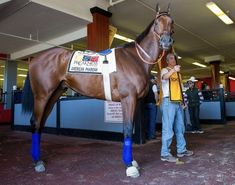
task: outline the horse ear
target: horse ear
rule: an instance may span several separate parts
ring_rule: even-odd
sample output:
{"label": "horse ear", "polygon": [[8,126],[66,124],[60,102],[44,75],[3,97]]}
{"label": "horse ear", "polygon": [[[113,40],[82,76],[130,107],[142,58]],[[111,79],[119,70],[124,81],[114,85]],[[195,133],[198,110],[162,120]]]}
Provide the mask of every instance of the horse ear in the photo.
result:
{"label": "horse ear", "polygon": [[158,4],[157,2],[156,9],[156,13],[159,14],[160,12],[159,2]]}
{"label": "horse ear", "polygon": [[171,3],[168,4],[167,12],[169,15],[170,11],[170,7]]}

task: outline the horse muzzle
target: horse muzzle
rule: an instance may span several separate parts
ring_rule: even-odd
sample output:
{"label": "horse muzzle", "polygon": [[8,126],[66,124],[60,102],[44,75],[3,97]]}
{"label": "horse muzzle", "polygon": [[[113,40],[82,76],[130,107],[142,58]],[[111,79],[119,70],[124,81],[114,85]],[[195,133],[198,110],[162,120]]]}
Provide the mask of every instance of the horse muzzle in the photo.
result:
{"label": "horse muzzle", "polygon": [[169,50],[173,43],[173,40],[171,36],[170,35],[170,34],[165,33],[161,35],[160,39],[159,43],[160,41],[160,48],[164,49],[165,50]]}

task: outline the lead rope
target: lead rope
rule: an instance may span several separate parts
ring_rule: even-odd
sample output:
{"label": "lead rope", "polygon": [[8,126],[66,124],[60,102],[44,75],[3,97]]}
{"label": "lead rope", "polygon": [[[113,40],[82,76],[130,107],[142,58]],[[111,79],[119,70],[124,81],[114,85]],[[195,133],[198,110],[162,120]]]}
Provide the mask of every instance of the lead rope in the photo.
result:
{"label": "lead rope", "polygon": [[[182,84],[181,80],[182,82],[181,76],[179,72],[177,72],[177,76],[179,80],[179,82],[178,80],[180,88],[182,100],[183,105],[185,106],[184,96],[183,95]],[[173,54],[176,56],[176,53],[174,47],[172,47]],[[178,65],[178,62],[176,57],[176,65]]]}
{"label": "lead rope", "polygon": [[164,49],[162,53],[156,62],[150,62],[144,59],[140,54],[138,48],[149,58],[150,58],[150,57],[140,45],[136,42],[135,41],[136,49],[137,53],[139,57],[144,63],[148,64],[153,65],[160,62],[165,54],[165,50]]}

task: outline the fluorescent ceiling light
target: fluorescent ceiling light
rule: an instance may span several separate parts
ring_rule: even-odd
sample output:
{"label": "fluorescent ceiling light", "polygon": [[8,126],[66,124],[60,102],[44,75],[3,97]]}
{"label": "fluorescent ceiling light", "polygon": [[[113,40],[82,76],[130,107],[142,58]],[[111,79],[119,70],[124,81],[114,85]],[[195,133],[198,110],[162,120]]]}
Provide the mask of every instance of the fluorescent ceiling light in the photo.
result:
{"label": "fluorescent ceiling light", "polygon": [[26,77],[28,75],[26,74],[20,74],[16,76],[22,77]]}
{"label": "fluorescent ceiling light", "polygon": [[19,70],[24,71],[28,71],[28,69],[22,68],[16,68]]}
{"label": "fluorescent ceiling light", "polygon": [[151,73],[155,74],[159,73],[156,71],[151,71]]}
{"label": "fluorescent ceiling light", "polygon": [[5,76],[2,74],[0,74],[0,76]]}
{"label": "fluorescent ceiling light", "polygon": [[224,71],[220,70],[219,72],[220,74],[224,74]]}
{"label": "fluorescent ceiling light", "polygon": [[233,24],[233,21],[219,8],[214,2],[210,2],[206,4],[207,8],[208,8],[219,18],[226,24]]}
{"label": "fluorescent ceiling light", "polygon": [[193,64],[204,68],[208,66],[205,65],[197,62],[193,62],[195,63],[191,63]]}
{"label": "fluorescent ceiling light", "polygon": [[135,41],[131,39],[120,35],[119,34],[115,34],[114,37],[115,38],[120,39],[118,40],[122,40],[127,42],[131,42]]}
{"label": "fluorescent ceiling light", "polygon": [[5,79],[1,78],[0,77],[0,81],[3,81]]}
{"label": "fluorescent ceiling light", "polygon": [[233,77],[229,77],[229,79],[234,80],[235,80],[235,78]]}
{"label": "fluorescent ceiling light", "polygon": [[0,4],[2,4],[10,1],[11,0],[0,0]]}

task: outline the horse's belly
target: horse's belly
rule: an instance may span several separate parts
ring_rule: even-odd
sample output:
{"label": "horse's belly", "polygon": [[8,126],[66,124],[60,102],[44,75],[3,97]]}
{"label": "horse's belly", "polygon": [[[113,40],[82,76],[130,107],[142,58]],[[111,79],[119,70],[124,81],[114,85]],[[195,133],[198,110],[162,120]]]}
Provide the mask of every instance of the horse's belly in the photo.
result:
{"label": "horse's belly", "polygon": [[68,74],[66,77],[66,82],[70,88],[83,95],[87,96],[101,99],[104,98],[104,94],[102,77],[101,75],[85,74]]}

